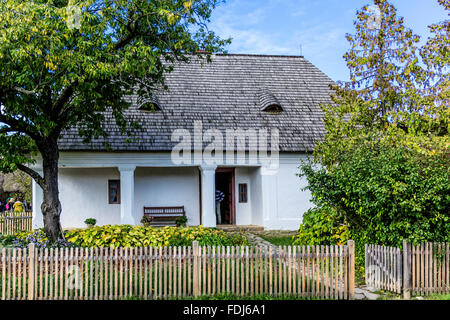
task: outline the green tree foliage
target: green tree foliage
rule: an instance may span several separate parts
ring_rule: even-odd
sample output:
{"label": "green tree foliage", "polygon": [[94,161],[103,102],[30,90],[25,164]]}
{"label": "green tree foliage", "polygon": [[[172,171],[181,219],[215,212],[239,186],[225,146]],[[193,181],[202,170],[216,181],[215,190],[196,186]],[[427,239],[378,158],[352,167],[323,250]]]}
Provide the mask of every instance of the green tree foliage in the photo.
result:
{"label": "green tree foliage", "polygon": [[[362,254],[364,242],[400,246],[402,239],[408,239],[416,243],[424,241],[450,241],[450,194],[449,85],[448,65],[449,59],[449,20],[429,27],[432,35],[422,47],[418,47],[419,38],[403,24],[403,18],[398,17],[394,6],[385,0],[374,0],[374,6],[378,7],[381,15],[378,20],[373,18],[367,5],[358,11],[355,23],[356,34],[346,36],[352,47],[344,56],[350,71],[350,81],[334,87],[333,104],[322,106],[326,131],[325,140],[318,144],[314,152],[314,163],[303,163],[301,175],[307,177],[313,201],[317,206],[315,220],[335,227],[318,230],[317,225],[311,227],[310,218],[302,225],[298,238],[307,239],[308,234],[316,233],[318,238],[325,236],[324,243],[331,241],[339,235],[336,226],[345,225],[358,246],[357,251]],[[449,0],[438,0],[445,10],[449,10]]]}
{"label": "green tree foliage", "polygon": [[[347,36],[351,49],[344,56],[350,71],[350,81],[333,86],[335,93],[332,97],[333,104],[322,106],[327,134],[326,139],[315,148],[315,156],[317,160],[328,167],[336,163],[336,156],[347,149],[360,136],[372,131],[381,131],[389,133],[382,138],[397,140],[424,153],[446,152],[450,143],[448,134],[450,114],[449,103],[449,76],[448,72],[449,58],[449,20],[429,27],[432,35],[424,46],[418,47],[419,37],[403,25],[403,18],[397,16],[396,8],[386,0],[374,0],[374,6],[370,7],[366,6],[357,12],[357,18],[355,22],[356,34]],[[379,8],[380,18],[374,22],[369,8]],[[449,10],[449,0],[439,0],[445,9]]]}
{"label": "green tree foliage", "polygon": [[339,220],[333,209],[328,207],[324,204],[323,206],[310,209],[303,215],[303,220],[297,235],[293,236],[294,245],[341,245],[346,243],[351,237],[347,225]]}
{"label": "green tree foliage", "polygon": [[303,166],[303,174],[307,176],[314,203],[320,208],[332,208],[327,212],[332,212],[344,225],[348,226],[351,235],[356,236],[365,243],[374,243],[400,246],[402,239],[408,239],[415,243],[426,241],[450,241],[450,159],[439,155],[425,156],[405,146],[383,143],[375,136],[362,138],[361,145],[339,156],[339,164],[331,172],[325,168],[316,169],[307,164]]}
{"label": "green tree foliage", "polygon": [[384,0],[375,0],[373,6],[365,6],[357,12],[357,18],[354,23],[356,31],[355,35],[347,34],[346,37],[352,47],[344,56],[350,71],[351,81],[347,84],[348,88],[354,89],[358,96],[366,101],[371,101],[374,113],[380,118],[387,113],[391,111],[410,110],[417,105],[414,101],[410,101],[409,89],[413,88],[418,76],[422,71],[417,57],[419,37],[409,29],[404,26],[402,17],[397,16],[395,7]]}
{"label": "green tree foliage", "polygon": [[[164,88],[164,75],[172,70],[170,62],[186,61],[201,50],[208,52],[222,51],[228,40],[222,40],[206,27],[212,11],[221,0],[107,0],[103,1],[91,0],[68,1],[60,0],[5,0],[0,2],[0,171],[9,172],[19,169],[30,175],[43,188],[44,198],[42,206],[45,233],[54,241],[60,234],[59,219],[62,210],[58,195],[58,139],[64,130],[74,126],[78,126],[80,135],[88,142],[92,138],[107,134],[102,126],[106,111],[113,115],[122,132],[130,135],[137,125],[125,118],[124,112],[129,106],[128,95],[136,92],[143,98],[150,96],[155,88]],[[43,173],[35,172],[30,165],[37,153],[42,159]]]}

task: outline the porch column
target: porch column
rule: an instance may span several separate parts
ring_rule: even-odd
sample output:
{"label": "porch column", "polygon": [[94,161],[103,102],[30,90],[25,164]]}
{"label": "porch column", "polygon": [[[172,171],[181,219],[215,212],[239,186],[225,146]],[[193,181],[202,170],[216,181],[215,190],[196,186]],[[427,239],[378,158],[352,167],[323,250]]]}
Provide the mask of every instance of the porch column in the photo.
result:
{"label": "porch column", "polygon": [[270,229],[276,228],[276,222],[278,218],[277,205],[277,182],[276,175],[278,171],[275,169],[261,167],[260,171],[261,175],[261,179],[262,209],[264,225],[265,228]]}
{"label": "porch column", "polygon": [[201,197],[202,201],[201,205],[202,215],[202,225],[206,227],[216,227],[215,202],[215,173],[217,166],[200,166],[201,176]]}
{"label": "porch column", "polygon": [[133,216],[134,208],[134,173],[136,166],[120,166],[118,168],[120,172],[120,205],[121,207],[120,224],[135,225],[135,220]]}
{"label": "porch column", "polygon": [[[43,217],[41,209],[41,205],[43,201],[43,191],[41,187],[36,183],[34,179],[32,179],[32,209],[33,213],[32,220],[32,225],[33,229],[41,228],[44,226],[43,221]],[[38,172],[42,177],[42,171],[36,170],[34,171]]]}

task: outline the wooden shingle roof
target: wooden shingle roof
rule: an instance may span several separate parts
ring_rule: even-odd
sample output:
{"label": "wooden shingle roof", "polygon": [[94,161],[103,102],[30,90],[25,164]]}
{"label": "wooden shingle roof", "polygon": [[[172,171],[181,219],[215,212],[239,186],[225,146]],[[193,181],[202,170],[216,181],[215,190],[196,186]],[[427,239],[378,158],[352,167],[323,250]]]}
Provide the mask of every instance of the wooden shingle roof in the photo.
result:
{"label": "wooden shingle roof", "polygon": [[[214,54],[211,63],[201,63],[197,58],[188,63],[177,64],[172,72],[166,75],[167,91],[154,92],[161,110],[154,113],[139,110],[138,97],[132,97],[133,104],[125,113],[126,118],[139,122],[141,126],[132,139],[121,134],[112,117],[108,115],[105,125],[109,134],[107,138],[94,139],[91,143],[83,144],[76,127],[64,133],[59,142],[60,151],[107,151],[106,141],[114,151],[170,151],[177,142],[171,142],[171,134],[176,129],[187,129],[193,134],[194,121],[202,120],[204,131],[211,128],[221,130],[225,137],[225,129],[267,129],[278,128],[280,136],[279,145],[280,152],[300,152],[311,151],[318,140],[323,139],[324,134],[323,117],[319,104],[331,102],[329,84],[333,83],[331,79],[304,58],[297,56],[276,56],[232,54],[228,55]],[[265,104],[267,99],[279,103],[284,111],[278,114],[273,114],[262,111],[262,100]]]}

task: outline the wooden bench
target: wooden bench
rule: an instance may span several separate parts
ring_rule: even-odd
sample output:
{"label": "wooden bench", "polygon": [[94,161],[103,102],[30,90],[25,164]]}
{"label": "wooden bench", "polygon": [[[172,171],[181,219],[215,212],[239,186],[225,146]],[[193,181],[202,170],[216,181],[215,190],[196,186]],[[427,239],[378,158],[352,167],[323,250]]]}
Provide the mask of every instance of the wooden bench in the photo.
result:
{"label": "wooden bench", "polygon": [[155,227],[176,226],[176,220],[180,217],[185,216],[184,206],[180,206],[178,207],[144,207],[144,215],[152,219],[149,226]]}

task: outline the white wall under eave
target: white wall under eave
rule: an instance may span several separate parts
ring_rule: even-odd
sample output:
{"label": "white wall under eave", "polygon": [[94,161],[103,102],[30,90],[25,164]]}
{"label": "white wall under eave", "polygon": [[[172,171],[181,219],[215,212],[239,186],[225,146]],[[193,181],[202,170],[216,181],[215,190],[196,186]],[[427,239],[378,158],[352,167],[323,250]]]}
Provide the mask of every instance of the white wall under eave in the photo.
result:
{"label": "white wall under eave", "polygon": [[184,206],[188,220],[187,225],[198,225],[200,221],[199,196],[199,171],[197,167],[182,167],[150,168],[138,167],[135,171],[135,209],[134,216],[136,224],[140,224],[140,221],[143,215],[143,209],[146,205],[148,207],[169,206]]}
{"label": "white wall under eave", "polygon": [[268,230],[298,230],[304,213],[314,205],[310,202],[311,196],[310,192],[301,190],[308,184],[306,178],[297,176],[300,171],[300,159],[305,159],[311,156],[303,154],[288,154],[286,155],[280,154],[280,165],[275,178],[277,187],[276,190],[277,195],[276,212],[272,214],[271,219],[264,221],[264,227]]}
{"label": "white wall under eave", "polygon": [[60,199],[62,206],[61,224],[63,228],[69,228],[86,227],[84,220],[88,218],[96,218],[98,226],[112,224],[110,225],[120,224],[120,204],[109,204],[108,199],[108,180],[119,179],[120,175],[117,168],[88,168],[84,169],[80,168],[59,168],[59,179]]}
{"label": "white wall under eave", "polygon": [[[236,218],[236,225],[248,225],[253,224],[252,214],[253,210],[252,211],[253,201],[251,191],[251,180],[252,182],[251,172],[256,169],[251,168],[241,167],[235,169],[235,196]],[[248,198],[246,203],[239,203],[239,184],[247,184],[248,192]]]}
{"label": "white wall under eave", "polygon": [[255,168],[250,172],[251,178],[251,184],[247,187],[249,187],[249,195],[252,200],[252,220],[251,224],[260,226],[264,226],[263,210],[262,205],[262,187],[261,182],[262,184],[261,173],[261,168]]}

